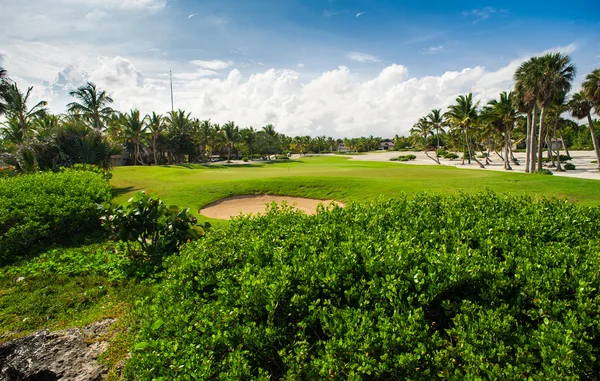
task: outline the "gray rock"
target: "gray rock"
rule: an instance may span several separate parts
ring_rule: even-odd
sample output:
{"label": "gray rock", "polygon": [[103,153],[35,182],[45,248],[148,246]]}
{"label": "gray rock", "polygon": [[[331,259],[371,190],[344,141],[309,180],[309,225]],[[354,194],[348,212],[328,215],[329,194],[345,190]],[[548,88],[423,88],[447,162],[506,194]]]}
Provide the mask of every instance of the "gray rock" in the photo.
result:
{"label": "gray rock", "polygon": [[107,319],[83,328],[73,328],[65,330],[52,332],[45,330],[39,331],[32,335],[10,341],[0,345],[0,381],[52,381],[57,380],[88,381],[99,381],[104,379],[107,371],[96,359],[106,350],[109,344],[105,337],[115,319]]}

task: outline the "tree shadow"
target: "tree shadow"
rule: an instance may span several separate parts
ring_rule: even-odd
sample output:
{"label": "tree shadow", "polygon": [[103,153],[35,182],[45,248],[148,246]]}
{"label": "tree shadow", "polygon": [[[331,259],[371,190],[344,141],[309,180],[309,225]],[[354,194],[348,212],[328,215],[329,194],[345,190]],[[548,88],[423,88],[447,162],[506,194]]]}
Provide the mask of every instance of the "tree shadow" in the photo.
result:
{"label": "tree shadow", "polygon": [[137,191],[142,189],[138,188],[137,188],[133,186],[129,186],[125,187],[112,187],[112,194],[113,198],[127,193]]}

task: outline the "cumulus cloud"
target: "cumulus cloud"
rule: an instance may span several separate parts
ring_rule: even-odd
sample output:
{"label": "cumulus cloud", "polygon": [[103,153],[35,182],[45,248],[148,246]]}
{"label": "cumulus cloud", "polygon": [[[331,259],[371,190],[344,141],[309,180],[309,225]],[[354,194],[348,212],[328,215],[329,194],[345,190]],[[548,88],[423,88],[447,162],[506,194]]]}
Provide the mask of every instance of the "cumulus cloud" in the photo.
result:
{"label": "cumulus cloud", "polygon": [[359,62],[377,62],[381,61],[381,59],[375,56],[369,54],[358,52],[350,52],[345,56],[349,59]]}
{"label": "cumulus cloud", "polygon": [[298,63],[296,66],[299,68],[303,68],[305,65],[302,63]]}
{"label": "cumulus cloud", "polygon": [[[452,104],[457,95],[472,92],[477,100],[487,101],[510,87],[513,71],[520,61],[516,61],[497,71],[488,71],[482,67],[467,68],[461,71],[450,71],[438,76],[410,77],[408,68],[402,65],[394,64],[386,67],[374,77],[363,79],[344,66],[325,72],[314,78],[305,81],[297,71],[272,69],[246,76],[234,68],[224,77],[218,77],[208,69],[173,74],[175,106],[192,112],[194,116],[202,119],[207,118],[219,123],[234,119],[241,126],[261,126],[268,123],[274,124],[279,131],[289,135],[322,134],[336,137],[370,135],[390,137],[396,134],[406,134],[417,119],[431,110]],[[66,94],[68,90],[88,81],[93,81],[110,93],[115,100],[115,107],[123,111],[138,107],[144,114],[153,111],[164,113],[169,107],[169,78],[163,75],[147,79],[130,60],[122,57],[99,57],[91,68],[70,66],[61,71],[53,82],[46,84],[52,110],[56,112],[64,112],[64,105],[70,100]]]}
{"label": "cumulus cloud", "polygon": [[211,60],[192,60],[191,63],[205,69],[216,70],[221,70],[229,67],[233,65],[233,61]]}

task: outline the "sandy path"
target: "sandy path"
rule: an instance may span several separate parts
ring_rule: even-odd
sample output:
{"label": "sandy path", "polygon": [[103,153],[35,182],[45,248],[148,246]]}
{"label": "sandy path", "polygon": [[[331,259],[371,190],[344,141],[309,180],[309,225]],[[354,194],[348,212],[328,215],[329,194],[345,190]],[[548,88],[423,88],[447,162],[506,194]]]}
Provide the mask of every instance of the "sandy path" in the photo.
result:
{"label": "sandy path", "polygon": [[244,196],[235,196],[222,199],[207,205],[199,210],[199,214],[212,218],[221,219],[229,219],[240,214],[249,214],[264,213],[267,205],[273,202],[280,204],[284,201],[289,205],[310,215],[315,214],[319,203],[328,206],[335,203],[343,207],[345,204],[332,200],[320,200],[305,198],[286,196],[258,195],[246,195]]}
{"label": "sandy path", "polygon": [[[597,168],[597,165],[590,162],[597,159],[593,151],[570,151],[570,154],[573,159],[569,161],[576,166],[577,169],[563,172],[554,172],[554,175],[559,176],[589,179],[600,180],[600,173]],[[417,156],[417,160],[405,162],[395,162],[395,163],[415,165],[439,165],[429,158],[422,152],[378,151],[380,152],[372,152],[361,155],[350,156],[352,160],[363,161],[389,161],[390,158],[402,155],[413,154]],[[505,171],[503,167],[503,162],[494,152],[491,156],[492,163],[484,169],[481,169],[473,160],[471,165],[466,164],[462,166],[460,158],[452,161],[446,159],[440,158],[441,165],[454,166],[458,168],[481,170],[487,170]],[[521,162],[521,166],[511,165],[514,172],[525,172],[525,153],[515,153],[515,157]],[[486,159],[478,159],[484,163]],[[565,154],[564,149],[560,154]],[[554,168],[547,168],[553,171]]]}

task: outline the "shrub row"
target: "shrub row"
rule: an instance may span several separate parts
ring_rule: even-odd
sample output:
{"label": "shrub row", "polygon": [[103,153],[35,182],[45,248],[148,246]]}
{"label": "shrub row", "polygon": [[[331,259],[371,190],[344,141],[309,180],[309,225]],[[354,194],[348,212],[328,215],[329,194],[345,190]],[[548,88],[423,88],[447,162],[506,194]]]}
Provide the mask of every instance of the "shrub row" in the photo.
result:
{"label": "shrub row", "polygon": [[416,155],[412,154],[408,154],[406,155],[401,155],[396,158],[397,157],[393,157],[388,160],[392,161],[411,161],[416,159]]}
{"label": "shrub row", "polygon": [[5,263],[25,254],[40,244],[65,241],[75,235],[100,226],[99,218],[101,213],[96,204],[109,202],[111,198],[111,187],[101,174],[87,171],[66,170],[58,173],[49,172],[4,178],[0,178],[0,263]]}
{"label": "shrub row", "polygon": [[503,196],[487,193],[446,197],[426,195],[332,209],[309,216],[287,209],[273,209],[263,217],[234,219],[226,231],[215,232],[185,248],[180,256],[169,258],[170,269],[158,294],[140,306],[141,330],[126,372],[137,379],[290,379],[379,380],[402,379],[589,379],[600,373],[600,209],[579,207],[562,201]]}

